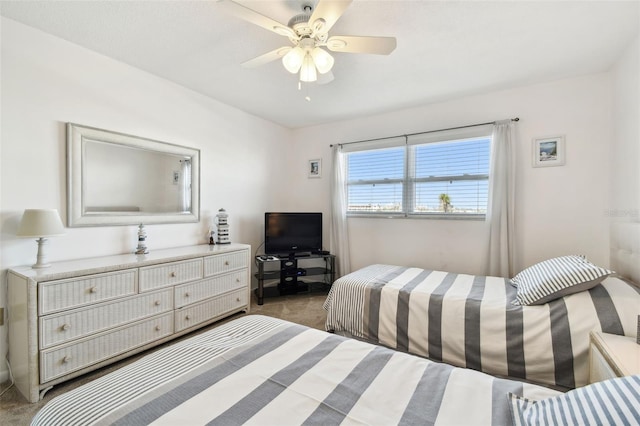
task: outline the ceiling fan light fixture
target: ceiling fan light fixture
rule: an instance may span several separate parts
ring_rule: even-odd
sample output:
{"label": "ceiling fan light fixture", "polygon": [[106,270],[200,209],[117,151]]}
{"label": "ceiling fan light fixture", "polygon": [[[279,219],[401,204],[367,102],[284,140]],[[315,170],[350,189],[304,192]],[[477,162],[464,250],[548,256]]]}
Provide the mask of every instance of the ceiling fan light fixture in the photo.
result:
{"label": "ceiling fan light fixture", "polygon": [[294,74],[298,72],[303,64],[303,61],[305,57],[305,52],[301,48],[296,46],[295,48],[291,49],[288,53],[283,56],[282,61],[284,66],[290,73]]}
{"label": "ceiling fan light fixture", "polygon": [[304,57],[300,71],[300,81],[307,82],[312,82],[317,80],[316,66],[312,57],[308,52]]}
{"label": "ceiling fan light fixture", "polygon": [[330,71],[334,64],[334,59],[329,53],[322,49],[317,47],[312,50],[311,55],[319,73],[324,74]]}

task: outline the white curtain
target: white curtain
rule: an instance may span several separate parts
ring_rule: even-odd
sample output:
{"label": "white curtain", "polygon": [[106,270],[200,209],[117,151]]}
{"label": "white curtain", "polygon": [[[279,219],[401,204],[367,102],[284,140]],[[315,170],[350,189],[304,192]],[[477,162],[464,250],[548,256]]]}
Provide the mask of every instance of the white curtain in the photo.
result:
{"label": "white curtain", "polygon": [[346,212],[346,173],[345,156],[342,152],[342,147],[338,145],[334,145],[333,150],[333,173],[331,185],[331,253],[336,256],[336,263],[337,277],[343,276],[351,272],[349,248],[348,227]]}
{"label": "white curtain", "polygon": [[486,218],[489,230],[488,267],[487,274],[492,276],[513,277],[514,273],[515,245],[515,223],[514,219],[515,201],[515,143],[516,136],[515,123],[510,120],[505,120],[494,124],[491,160],[488,209]]}

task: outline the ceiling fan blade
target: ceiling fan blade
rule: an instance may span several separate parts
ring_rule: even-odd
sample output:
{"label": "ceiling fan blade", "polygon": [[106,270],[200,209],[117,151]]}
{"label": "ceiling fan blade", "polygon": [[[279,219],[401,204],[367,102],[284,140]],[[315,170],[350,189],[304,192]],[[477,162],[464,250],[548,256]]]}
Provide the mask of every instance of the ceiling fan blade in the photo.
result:
{"label": "ceiling fan blade", "polygon": [[334,36],[327,39],[326,46],[329,50],[337,52],[356,53],[364,53],[386,55],[390,54],[396,48],[397,44],[395,37],[358,36]]}
{"label": "ceiling fan blade", "polygon": [[262,55],[242,63],[242,67],[249,68],[254,68],[265,64],[282,58],[285,54],[289,52],[293,47],[281,47]]}
{"label": "ceiling fan blade", "polygon": [[280,23],[270,18],[231,0],[218,0],[218,5],[229,14],[278,34],[286,36],[291,38],[298,39],[298,37],[293,30],[286,25]]}
{"label": "ceiling fan blade", "polygon": [[316,33],[327,33],[336,22],[340,18],[352,1],[353,0],[320,0],[316,6],[309,20],[309,25],[313,28]]}

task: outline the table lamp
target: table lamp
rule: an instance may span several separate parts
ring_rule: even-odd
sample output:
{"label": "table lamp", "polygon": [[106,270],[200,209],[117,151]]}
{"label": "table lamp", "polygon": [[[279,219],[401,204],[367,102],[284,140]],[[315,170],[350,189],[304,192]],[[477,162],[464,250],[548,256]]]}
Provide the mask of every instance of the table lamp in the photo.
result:
{"label": "table lamp", "polygon": [[26,209],[22,217],[21,223],[18,230],[17,235],[21,237],[36,237],[38,245],[37,261],[31,268],[45,268],[51,266],[48,262],[45,247],[48,242],[47,237],[64,235],[64,228],[57,210],[55,209]]}

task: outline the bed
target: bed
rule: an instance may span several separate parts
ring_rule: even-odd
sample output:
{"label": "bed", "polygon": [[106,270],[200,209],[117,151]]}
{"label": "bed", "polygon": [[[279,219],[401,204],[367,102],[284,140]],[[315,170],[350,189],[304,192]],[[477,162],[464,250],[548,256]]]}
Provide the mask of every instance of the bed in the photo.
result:
{"label": "bed", "polygon": [[453,367],[397,351],[269,317],[250,314],[155,352],[133,363],[51,400],[34,417],[32,425],[65,425],[218,424],[222,425],[245,424],[381,424],[510,424],[510,398],[537,400],[560,396],[558,391],[531,384],[496,378],[476,371]]}
{"label": "bed", "polygon": [[574,287],[575,293],[562,296],[541,304],[527,306],[515,305],[519,290],[506,278],[460,274],[393,265],[370,265],[343,277],[334,283],[324,305],[327,312],[326,330],[454,365],[474,369],[498,376],[515,378],[552,386],[565,390],[588,384],[588,364],[589,331],[594,330],[635,337],[640,310],[640,290],[629,282],[606,271],[604,278],[583,288]]}

